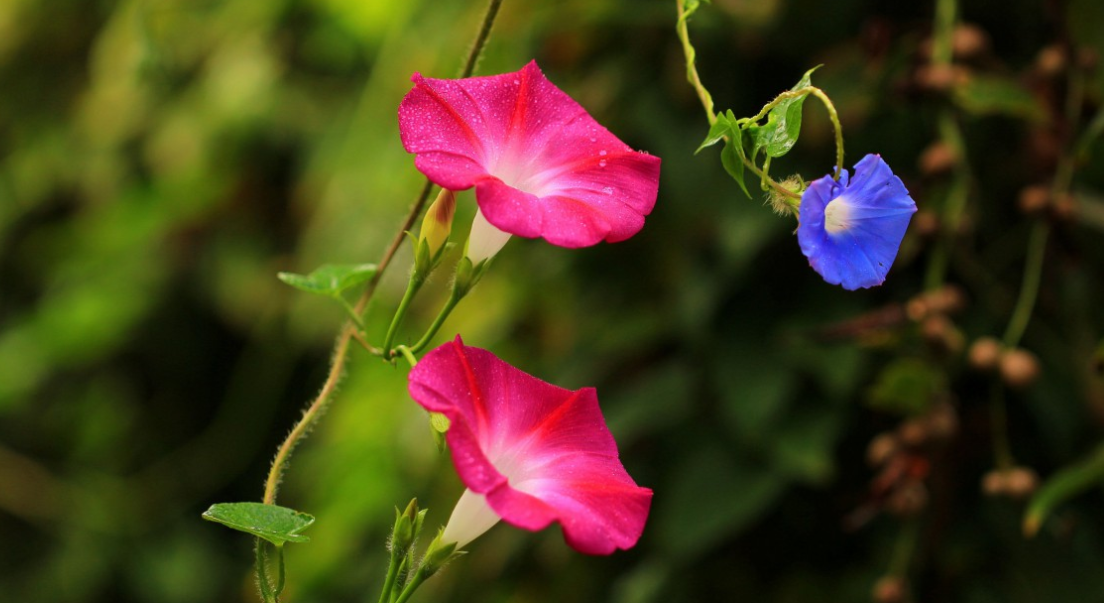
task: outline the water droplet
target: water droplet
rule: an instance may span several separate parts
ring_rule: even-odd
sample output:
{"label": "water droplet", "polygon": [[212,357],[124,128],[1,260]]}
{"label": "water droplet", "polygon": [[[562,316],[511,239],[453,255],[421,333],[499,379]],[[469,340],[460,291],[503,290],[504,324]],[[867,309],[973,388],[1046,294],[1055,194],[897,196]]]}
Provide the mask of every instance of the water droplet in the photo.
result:
{"label": "water droplet", "polygon": [[599,161],[599,166],[604,168],[607,164],[607,160],[603,159]]}
{"label": "water droplet", "polygon": [[513,82],[514,85],[519,85],[520,83],[519,79],[514,79]]}
{"label": "water droplet", "polygon": [[599,153],[600,156],[605,156],[607,155],[607,151],[605,150],[600,150]]}
{"label": "water droplet", "polygon": [[612,195],[613,191],[612,187],[606,187],[602,188],[602,192],[607,195]]}
{"label": "water droplet", "polygon": [[596,138],[595,137],[591,137],[590,140],[591,143],[595,143],[596,142]]}

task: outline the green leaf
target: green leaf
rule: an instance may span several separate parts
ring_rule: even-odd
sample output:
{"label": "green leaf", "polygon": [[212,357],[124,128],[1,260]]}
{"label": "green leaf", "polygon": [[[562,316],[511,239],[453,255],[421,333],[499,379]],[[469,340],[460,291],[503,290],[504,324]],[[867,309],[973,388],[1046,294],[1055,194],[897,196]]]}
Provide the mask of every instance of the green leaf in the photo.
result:
{"label": "green leaf", "polygon": [[994,76],[973,76],[953,89],[953,99],[965,112],[977,115],[1004,115],[1026,119],[1032,121],[1041,121],[1045,119],[1046,111],[1037,99],[1013,79]]}
{"label": "green leaf", "polygon": [[278,278],[285,283],[300,290],[310,293],[332,297],[338,296],[342,291],[368,281],[377,273],[378,269],[375,264],[344,264],[338,265],[328,264],[320,267],[307,275],[284,272],[277,273]]}
{"label": "green leaf", "polygon": [[729,135],[721,155],[722,163],[726,171],[736,182],[747,196],[751,197],[744,180],[744,172],[745,168],[743,160],[744,154],[744,140],[742,131],[736,124],[736,119],[732,111],[728,109],[726,118],[730,125]]}
{"label": "green leaf", "polygon": [[712,125],[705,139],[697,149],[695,155],[699,153],[704,149],[715,144],[731,133],[729,131],[734,129],[734,124],[726,117],[724,113],[717,113],[716,120]]}
{"label": "green leaf", "polygon": [[[755,129],[755,145],[753,154],[764,148],[768,157],[780,157],[788,153],[798,139],[801,127],[803,104],[808,95],[804,95],[784,100],[780,102],[769,112],[766,124]],[[791,91],[796,91],[811,85],[811,74],[820,67],[819,65],[807,71]]]}
{"label": "green leaf", "polygon": [[917,359],[903,358],[893,362],[884,368],[869,393],[869,403],[875,409],[902,414],[918,414],[927,410],[936,394],[946,389],[946,378],[942,372]]}
{"label": "green leaf", "polygon": [[1068,467],[1060,471],[1048,480],[1034,495],[1025,514],[1023,529],[1026,536],[1033,536],[1055,507],[1093,487],[1104,483],[1104,445],[1101,445],[1091,456],[1077,464]]}
{"label": "green leaf", "polygon": [[314,523],[315,518],[311,515],[281,506],[252,502],[224,503],[214,504],[202,515],[204,519],[222,524],[233,529],[251,534],[268,541],[278,547],[287,542],[301,543],[308,542],[309,538],[300,534]]}

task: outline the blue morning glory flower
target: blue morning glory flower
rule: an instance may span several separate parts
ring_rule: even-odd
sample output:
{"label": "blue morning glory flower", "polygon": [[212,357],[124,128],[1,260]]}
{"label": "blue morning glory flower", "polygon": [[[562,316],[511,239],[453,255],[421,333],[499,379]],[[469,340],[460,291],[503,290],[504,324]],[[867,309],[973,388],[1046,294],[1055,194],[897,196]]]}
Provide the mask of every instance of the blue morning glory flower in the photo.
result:
{"label": "blue morning glory flower", "polygon": [[803,254],[809,259],[810,264],[828,283],[842,285],[847,291],[881,285],[895,258],[912,215],[918,209],[901,181],[879,155],[869,154],[854,165],[854,177],[849,179],[847,169],[842,171],[838,182],[827,176],[811,182],[802,197],[799,212],[798,241]]}

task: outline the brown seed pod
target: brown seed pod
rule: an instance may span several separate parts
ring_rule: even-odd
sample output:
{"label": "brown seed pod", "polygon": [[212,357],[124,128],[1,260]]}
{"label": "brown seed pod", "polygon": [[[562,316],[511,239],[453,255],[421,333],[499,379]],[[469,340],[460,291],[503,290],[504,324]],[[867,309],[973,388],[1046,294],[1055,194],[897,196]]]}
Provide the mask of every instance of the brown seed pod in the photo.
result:
{"label": "brown seed pod", "polygon": [[947,439],[953,436],[957,432],[958,426],[958,417],[957,412],[952,404],[948,402],[942,402],[935,405],[929,412],[926,417],[928,432],[932,438],[941,439]]}
{"label": "brown seed pod", "polygon": [[1011,498],[1021,499],[1030,496],[1036,489],[1038,485],[1038,477],[1033,469],[1022,467],[1015,467],[1005,472],[1005,482],[1006,492]]}
{"label": "brown seed pod", "polygon": [[905,421],[900,424],[897,429],[897,436],[900,442],[906,446],[914,448],[921,446],[926,442],[929,436],[928,427],[924,418],[917,417]]}
{"label": "brown seed pod", "polygon": [[1062,73],[1067,63],[1066,54],[1059,44],[1053,44],[1043,48],[1036,57],[1035,64],[1035,69],[1044,76],[1053,77]]}
{"label": "brown seed pod", "polygon": [[1026,215],[1039,215],[1046,210],[1050,203],[1050,194],[1047,187],[1040,185],[1033,185],[1024,188],[1020,191],[1017,203],[1019,210]]}
{"label": "brown seed pod", "polygon": [[928,176],[933,176],[945,173],[951,170],[957,160],[957,158],[952,148],[947,144],[941,141],[936,141],[927,147],[921,154],[918,160],[918,165],[921,172]]}
{"label": "brown seed pod", "polygon": [[923,319],[929,312],[929,307],[927,301],[920,295],[909,300],[906,304],[906,314],[910,320],[917,321],[917,322]]}
{"label": "brown seed pod", "polygon": [[981,485],[983,493],[989,496],[1000,496],[1005,495],[1008,491],[1007,476],[1006,472],[996,469],[994,469],[987,472],[983,475]]}
{"label": "brown seed pod", "polygon": [[971,366],[977,370],[986,372],[995,370],[999,364],[1003,350],[1003,346],[999,341],[992,337],[981,337],[973,342],[968,352],[968,360]]}
{"label": "brown seed pod", "polygon": [[965,308],[967,300],[965,294],[961,288],[952,284],[947,284],[928,294],[929,306],[933,310],[949,314],[953,314]]}
{"label": "brown seed pod", "polygon": [[946,92],[957,85],[961,85],[969,76],[968,71],[960,66],[956,65],[923,65],[916,70],[915,77],[916,84],[922,89],[940,93]]}
{"label": "brown seed pod", "polygon": [[917,480],[908,480],[898,485],[890,494],[886,501],[886,508],[895,515],[903,517],[913,516],[921,512],[927,505],[929,498],[928,490],[922,482]]}
{"label": "brown seed pod", "polygon": [[966,59],[973,58],[985,51],[989,46],[989,39],[987,33],[983,30],[975,25],[963,23],[957,26],[954,30],[952,36],[952,44],[955,57]]}
{"label": "brown seed pod", "polygon": [[948,333],[954,329],[954,325],[945,315],[937,313],[933,313],[924,318],[921,324],[921,335],[930,343],[941,343],[946,337]]}
{"label": "brown seed pod", "polygon": [[1055,219],[1062,221],[1070,221],[1077,217],[1077,206],[1075,200],[1072,195],[1067,193],[1059,195],[1051,200],[1050,208],[1051,214]]}
{"label": "brown seed pod", "polygon": [[920,236],[931,238],[938,234],[940,229],[940,221],[935,212],[922,210],[915,214],[912,221],[913,227]]}
{"label": "brown seed pod", "polygon": [[1000,357],[999,366],[1001,377],[1007,385],[1013,388],[1024,388],[1032,384],[1038,377],[1040,373],[1039,363],[1035,355],[1026,350],[1018,348],[1005,351]]}
{"label": "brown seed pod", "polygon": [[896,435],[890,432],[884,432],[875,436],[868,445],[866,452],[866,459],[869,465],[873,467],[879,467],[886,463],[900,449],[900,445]]}

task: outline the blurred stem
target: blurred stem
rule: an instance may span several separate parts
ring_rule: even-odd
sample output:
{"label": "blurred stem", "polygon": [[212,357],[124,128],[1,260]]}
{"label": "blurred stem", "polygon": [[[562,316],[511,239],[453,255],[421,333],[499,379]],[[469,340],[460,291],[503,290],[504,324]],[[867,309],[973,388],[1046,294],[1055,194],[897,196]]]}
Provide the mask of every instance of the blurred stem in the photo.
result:
{"label": "blurred stem", "polygon": [[949,66],[953,59],[953,32],[956,20],[957,6],[957,0],[937,0],[933,37],[932,54],[931,64],[935,66]]}
{"label": "blurred stem", "polygon": [[903,577],[907,575],[909,567],[918,538],[920,525],[918,519],[913,518],[906,521],[902,526],[893,549],[887,574],[891,576]]}
{"label": "blurred stem", "polygon": [[941,211],[940,228],[939,237],[930,259],[925,277],[925,289],[929,291],[937,289],[942,286],[945,280],[953,241],[959,230],[962,214],[969,196],[969,171],[966,162],[966,150],[964,138],[959,126],[950,110],[944,110],[939,117],[939,130],[941,139],[951,150],[953,156],[957,158],[951,183]]}
{"label": "blurred stem", "polygon": [[[411,229],[423,210],[433,188],[433,184],[428,178],[398,231],[386,249],[375,274],[368,284],[352,310],[350,319],[343,326],[336,342],[328,375],[322,389],[279,448],[266,480],[263,502],[267,504],[275,504],[279,486],[288,461],[295,447],[311,429],[328,404],[344,371],[350,342],[359,332],[356,318],[361,316],[371,300],[384,274],[405,238],[405,233]],[[502,0],[491,0],[488,7],[478,33],[465,62],[461,77],[470,77],[485,46]],[[258,540],[256,569],[258,582],[262,597],[266,603],[276,603],[276,598],[272,593],[265,566],[263,544]]]}
{"label": "blurred stem", "polygon": [[383,347],[388,359],[393,358],[395,350],[393,348],[394,341],[399,327],[408,310],[409,306],[425,281],[424,277],[420,275],[416,268],[412,273],[406,290],[387,331]]}
{"label": "blurred stem", "polygon": [[456,287],[453,287],[449,297],[445,304],[426,332],[420,340],[410,347],[410,351],[416,354],[421,353],[427,346],[456,306],[463,299],[464,295],[459,292]]}
{"label": "blurred stem", "polygon": [[1007,414],[1002,383],[997,378],[992,381],[990,397],[990,417],[994,460],[998,470],[1006,471],[1014,467],[1015,462],[1011,449],[1007,426]]}
{"label": "blurred stem", "polygon": [[1037,221],[1033,226],[1031,231],[1021,288],[1012,317],[1003,338],[1003,342],[1007,348],[1013,348],[1018,345],[1031,318],[1040,285],[1046,246],[1050,228],[1049,222]]}
{"label": "blurred stem", "polygon": [[695,62],[696,58],[696,52],[690,41],[687,20],[694,11],[686,11],[685,0],[676,0],[678,16],[676,28],[678,36],[682,44],[684,56],[686,60],[687,78],[689,82],[694,88],[706,113],[710,125],[714,124],[717,118],[714,112],[714,104],[710,94],[703,84],[697,71]]}

